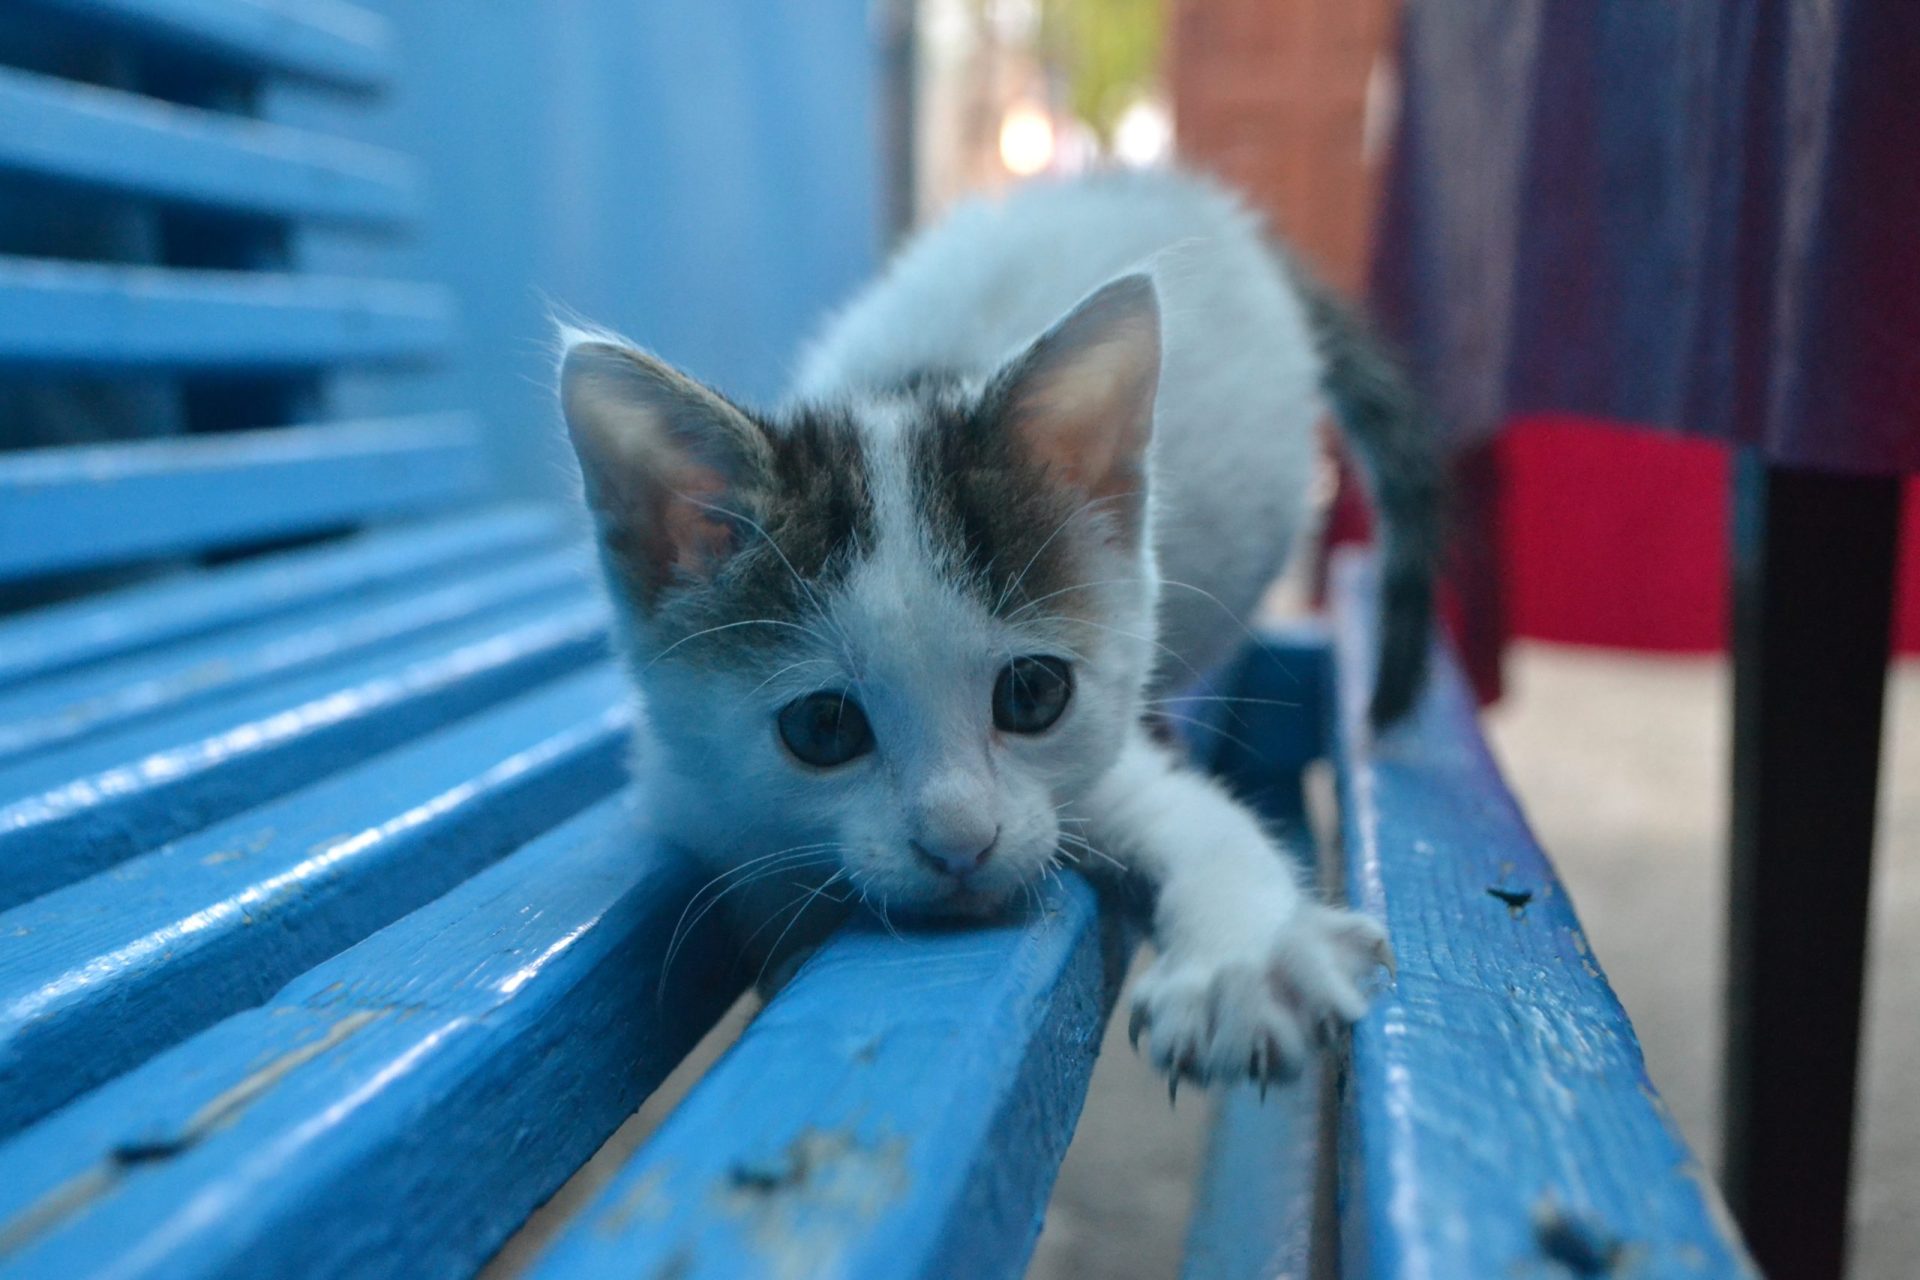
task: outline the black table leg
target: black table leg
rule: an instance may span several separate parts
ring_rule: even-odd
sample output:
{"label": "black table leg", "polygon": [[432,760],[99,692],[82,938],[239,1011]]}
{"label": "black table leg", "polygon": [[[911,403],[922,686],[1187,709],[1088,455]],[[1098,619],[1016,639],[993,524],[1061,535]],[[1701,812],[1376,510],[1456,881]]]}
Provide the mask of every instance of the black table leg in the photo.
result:
{"label": "black table leg", "polygon": [[1724,1073],[1724,1190],[1764,1272],[1778,1280],[1837,1280],[1843,1273],[1872,845],[1900,496],[1896,479],[1847,477],[1774,467],[1746,456],[1736,481],[1733,772],[1727,1040]]}

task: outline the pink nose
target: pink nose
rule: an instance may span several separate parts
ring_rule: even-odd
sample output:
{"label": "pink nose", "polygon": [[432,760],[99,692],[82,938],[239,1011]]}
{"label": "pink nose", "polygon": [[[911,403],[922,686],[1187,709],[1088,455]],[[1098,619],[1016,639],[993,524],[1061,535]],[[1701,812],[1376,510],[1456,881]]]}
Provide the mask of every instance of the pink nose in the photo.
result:
{"label": "pink nose", "polygon": [[924,842],[915,840],[908,842],[916,855],[935,870],[957,877],[964,877],[975,871],[987,861],[997,844],[998,828],[984,846],[968,841],[959,842],[935,840]]}

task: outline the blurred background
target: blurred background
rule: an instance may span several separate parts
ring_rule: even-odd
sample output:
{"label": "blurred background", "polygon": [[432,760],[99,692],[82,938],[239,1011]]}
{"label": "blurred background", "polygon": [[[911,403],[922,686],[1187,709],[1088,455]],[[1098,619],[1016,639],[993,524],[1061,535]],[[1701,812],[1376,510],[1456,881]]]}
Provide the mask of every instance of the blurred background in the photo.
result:
{"label": "blurred background", "polygon": [[[550,406],[548,316],[570,312],[614,328],[748,401],[776,398],[804,335],[878,267],[891,244],[959,199],[1033,176],[1111,165],[1187,164],[1231,182],[1341,290],[1367,294],[1401,103],[1396,0],[815,0],[744,4],[616,0],[370,2],[392,28],[402,68],[382,94],[275,80],[266,89],[139,63],[112,42],[78,40],[35,3],[0,8],[0,64],[339,137],[338,163],[374,174],[418,214],[381,226],[276,230],[204,210],[97,200],[10,178],[0,140],[0,253],[305,273],[436,286],[424,305],[453,327],[444,355],[395,377],[353,376],[260,394],[194,375],[97,383],[56,373],[0,372],[0,449],[463,406],[484,421],[504,490],[550,496],[566,484]],[[1577,899],[1597,951],[1641,1032],[1653,1075],[1695,1148],[1714,1160],[1727,842],[1730,449],[1627,422],[1531,415],[1451,426],[1465,473],[1472,552],[1456,585],[1455,615],[1507,773]],[[1920,780],[1920,502],[1909,486],[1876,861],[1853,1275],[1907,1277],[1920,1246]],[[1033,1268],[1037,1276],[1133,1277],[1174,1274],[1203,1126],[1200,1102],[1169,1114],[1148,1071],[1123,1051],[1105,1056]],[[1348,497],[1331,518],[1334,539],[1358,528]],[[1283,608],[1312,596],[1305,563]]]}

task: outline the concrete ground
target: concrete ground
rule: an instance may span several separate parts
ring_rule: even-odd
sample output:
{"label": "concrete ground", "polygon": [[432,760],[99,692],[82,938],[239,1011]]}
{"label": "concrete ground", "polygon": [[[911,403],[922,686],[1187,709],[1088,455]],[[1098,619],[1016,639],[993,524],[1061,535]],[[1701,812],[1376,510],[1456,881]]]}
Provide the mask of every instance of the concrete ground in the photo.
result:
{"label": "concrete ground", "polygon": [[[1718,660],[1660,658],[1522,644],[1511,659],[1512,695],[1488,717],[1489,734],[1511,782],[1570,889],[1598,956],[1637,1025],[1652,1074],[1690,1139],[1711,1168],[1715,1162],[1724,876],[1728,681]],[[1855,1193],[1854,1280],[1907,1280],[1920,1256],[1920,663],[1896,672],[1890,697],[1871,953],[1870,1012]],[[1168,1112],[1163,1087],[1111,1032],[1079,1134],[1062,1172],[1029,1280],[1160,1280],[1177,1274],[1206,1111],[1183,1095],[1178,1112]]]}

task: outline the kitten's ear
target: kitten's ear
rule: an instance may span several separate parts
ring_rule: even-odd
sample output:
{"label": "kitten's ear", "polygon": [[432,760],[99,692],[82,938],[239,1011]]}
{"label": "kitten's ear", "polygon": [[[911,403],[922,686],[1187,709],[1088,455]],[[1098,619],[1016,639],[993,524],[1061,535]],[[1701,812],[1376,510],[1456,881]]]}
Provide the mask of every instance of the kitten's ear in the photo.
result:
{"label": "kitten's ear", "polygon": [[580,461],[588,499],[615,564],[644,607],[675,578],[706,577],[737,548],[741,529],[738,496],[766,466],[769,445],[761,428],[725,398],[646,353],[593,335],[568,332],[560,373],[560,398],[571,441]]}
{"label": "kitten's ear", "polygon": [[1160,321],[1155,286],[1145,273],[1123,276],[1093,293],[1009,365],[999,378],[1002,421],[1029,457],[1113,512],[1129,535],[1137,533],[1145,504],[1146,467],[1161,360]]}

